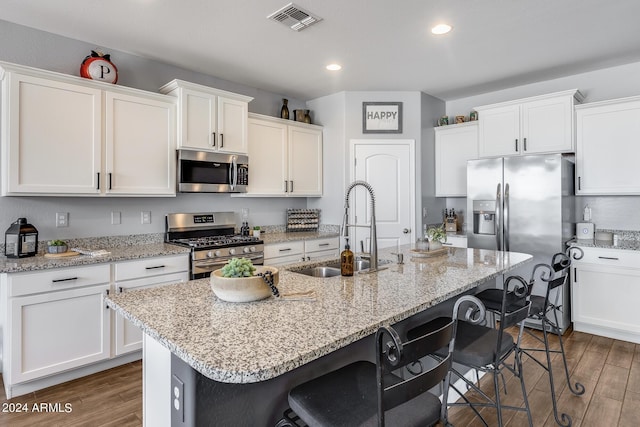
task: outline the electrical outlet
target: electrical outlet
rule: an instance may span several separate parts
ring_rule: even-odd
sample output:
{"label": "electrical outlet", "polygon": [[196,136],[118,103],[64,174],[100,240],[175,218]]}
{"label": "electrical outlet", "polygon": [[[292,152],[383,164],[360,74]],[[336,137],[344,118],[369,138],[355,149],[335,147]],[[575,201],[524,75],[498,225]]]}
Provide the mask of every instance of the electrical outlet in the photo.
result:
{"label": "electrical outlet", "polygon": [[184,421],[184,383],[173,373],[171,382],[172,390],[172,406],[173,410],[177,412],[177,420],[183,423]]}
{"label": "electrical outlet", "polygon": [[121,212],[112,211],[111,214],[111,223],[112,225],[116,225],[121,224]]}
{"label": "electrical outlet", "polygon": [[69,221],[69,213],[67,212],[58,212],[60,213],[56,213],[56,227],[68,227]]}
{"label": "electrical outlet", "polygon": [[151,222],[151,212],[149,211],[142,211],[141,214],[141,223],[144,224],[150,224]]}

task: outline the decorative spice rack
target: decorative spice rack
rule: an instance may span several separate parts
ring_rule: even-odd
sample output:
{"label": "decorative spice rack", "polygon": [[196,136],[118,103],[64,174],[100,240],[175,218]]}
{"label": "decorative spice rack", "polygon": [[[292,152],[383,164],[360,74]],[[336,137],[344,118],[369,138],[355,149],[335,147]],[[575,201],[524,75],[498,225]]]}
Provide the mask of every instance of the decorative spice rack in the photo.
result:
{"label": "decorative spice rack", "polygon": [[288,232],[305,231],[317,231],[319,227],[320,209],[287,209],[287,223],[286,227]]}

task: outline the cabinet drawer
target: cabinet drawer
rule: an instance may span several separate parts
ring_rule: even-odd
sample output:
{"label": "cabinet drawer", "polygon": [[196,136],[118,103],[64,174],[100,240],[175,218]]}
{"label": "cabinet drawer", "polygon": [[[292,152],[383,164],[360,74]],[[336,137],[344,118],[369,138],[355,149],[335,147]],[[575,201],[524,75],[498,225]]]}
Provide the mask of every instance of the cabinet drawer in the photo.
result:
{"label": "cabinet drawer", "polygon": [[35,273],[22,273],[8,274],[8,296],[12,297],[17,296],[75,288],[104,283],[109,283],[110,279],[110,264],[100,264],[100,265],[49,270]]}
{"label": "cabinet drawer", "polygon": [[304,251],[304,241],[292,241],[290,242],[285,242],[273,244],[269,244],[264,246],[264,255],[265,259],[287,256],[287,257],[297,255],[302,258]]}
{"label": "cabinet drawer", "polygon": [[466,248],[467,246],[467,238],[462,236],[447,236],[447,241],[442,244],[445,246],[449,246],[453,247]]}
{"label": "cabinet drawer", "polygon": [[584,263],[589,263],[603,265],[608,265],[620,267],[639,268],[640,264],[640,251],[633,251],[617,249],[583,247],[579,247],[584,251],[584,257],[577,262]]}
{"label": "cabinet drawer", "polygon": [[185,271],[189,271],[189,265],[188,254],[182,255],[175,255],[163,257],[156,257],[133,261],[118,262],[114,266],[114,280],[118,281],[148,277]]}
{"label": "cabinet drawer", "polygon": [[339,241],[337,237],[333,237],[329,238],[317,239],[305,241],[305,251],[306,253],[319,251],[323,251],[333,249],[337,249],[339,245]]}
{"label": "cabinet drawer", "polygon": [[185,271],[186,272],[181,272],[161,275],[147,278],[142,278],[124,281],[115,281],[116,292],[120,293],[125,292],[128,290],[139,289],[164,285],[173,284],[181,282],[185,282],[189,280],[189,273]]}

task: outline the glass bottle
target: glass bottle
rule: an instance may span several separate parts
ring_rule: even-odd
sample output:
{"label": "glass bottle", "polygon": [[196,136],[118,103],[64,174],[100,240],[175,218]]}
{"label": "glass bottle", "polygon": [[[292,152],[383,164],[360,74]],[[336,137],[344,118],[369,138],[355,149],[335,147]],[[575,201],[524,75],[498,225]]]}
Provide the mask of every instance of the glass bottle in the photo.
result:
{"label": "glass bottle", "polygon": [[281,110],[280,115],[282,119],[289,119],[289,112],[288,105],[288,101],[287,99],[283,99],[283,104]]}
{"label": "glass bottle", "polygon": [[345,248],[342,252],[340,257],[341,263],[341,276],[353,276],[354,268],[354,255],[350,248],[348,241],[345,244]]}

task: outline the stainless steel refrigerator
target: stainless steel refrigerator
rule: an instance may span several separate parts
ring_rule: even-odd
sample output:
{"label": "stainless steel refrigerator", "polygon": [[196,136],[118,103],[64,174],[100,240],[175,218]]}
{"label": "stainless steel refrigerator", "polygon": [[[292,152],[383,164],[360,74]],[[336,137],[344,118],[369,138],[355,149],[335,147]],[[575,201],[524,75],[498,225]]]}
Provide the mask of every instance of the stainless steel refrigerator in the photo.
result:
{"label": "stainless steel refrigerator", "polygon": [[[528,280],[535,264],[540,263],[549,264],[554,253],[565,251],[567,241],[573,237],[575,232],[574,179],[574,164],[569,158],[560,154],[549,154],[474,160],[468,161],[467,174],[467,227],[468,247],[473,248],[529,253],[535,257],[533,262],[509,274],[517,274]],[[557,298],[563,309],[558,314],[560,329],[564,332],[570,322],[570,287],[568,283],[552,292],[552,302]],[[540,324],[529,320],[526,325],[540,328]],[[534,293],[540,294],[542,290],[539,284],[534,289]],[[553,320],[551,312],[549,317]]]}

